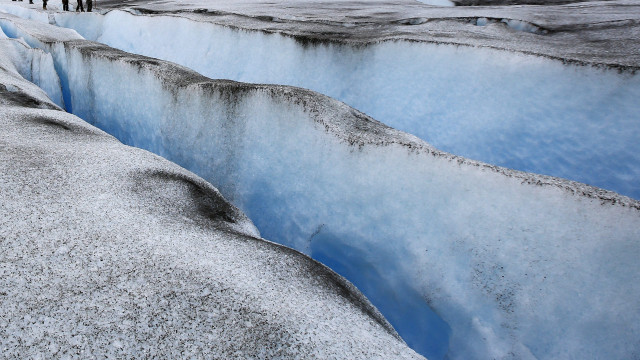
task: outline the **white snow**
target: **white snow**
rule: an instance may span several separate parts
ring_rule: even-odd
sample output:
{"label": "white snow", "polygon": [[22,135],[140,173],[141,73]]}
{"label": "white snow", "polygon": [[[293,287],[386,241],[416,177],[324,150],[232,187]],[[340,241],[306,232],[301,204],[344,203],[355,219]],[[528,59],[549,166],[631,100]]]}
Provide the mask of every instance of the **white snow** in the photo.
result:
{"label": "white snow", "polygon": [[[330,270],[299,253],[258,238],[252,223],[201,178],[151,153],[124,145],[73,115],[67,114],[46,98],[45,92],[23,79],[11,65],[13,53],[2,51],[0,55],[0,258],[0,353],[2,358],[215,358],[290,359],[299,358],[388,359],[392,358],[421,359],[400,340],[386,322],[355,288]],[[8,40],[0,40],[3,51]]]}
{"label": "white snow", "polygon": [[[73,40],[73,34],[51,27],[49,32],[67,40],[65,44],[33,35],[34,24],[3,15],[0,27],[51,53],[70,98],[67,107],[130,145],[139,146],[171,159],[209,180],[252,219],[264,237],[309,253],[339,271],[366,293],[414,348],[454,359],[483,358],[632,358],[640,351],[634,335],[640,333],[640,311],[636,305],[640,294],[640,204],[636,201],[578,183],[498,168],[440,152],[413,136],[388,128],[336,100],[303,89],[209,80],[189,70],[164,62],[123,53],[93,43]],[[635,117],[629,98],[637,95],[637,76],[565,66],[550,61],[521,55],[499,55],[489,50],[428,46],[443,62],[434,62],[434,79],[456,63],[477,70],[478,76],[440,82],[454,86],[460,81],[475,90],[465,98],[475,106],[475,133],[498,125],[512,113],[531,111],[528,101],[538,105],[536,121],[524,124],[534,131],[557,127],[572,140],[579,139],[574,133],[599,124],[577,110],[592,105],[591,112],[619,109],[630,118],[611,119],[618,144],[593,144],[597,149],[615,152],[618,145],[634,156],[634,145],[625,140],[637,136],[631,123]],[[575,128],[545,119],[544,114],[557,114],[562,103],[538,90],[542,80],[565,79],[551,84],[578,113]],[[382,43],[368,53],[373,62],[396,55],[397,67],[412,66],[400,52],[412,50],[412,44]],[[276,39],[279,53],[287,53],[289,39],[272,35],[256,35],[254,46]],[[361,52],[341,46],[341,61],[349,64]],[[150,17],[138,33],[142,38],[162,18]],[[497,96],[487,105],[471,96],[487,91]],[[334,45],[312,47],[307,54],[330,52]],[[228,30],[232,40],[240,47],[243,32]],[[493,104],[502,111],[493,118],[483,118]],[[504,140],[504,147],[528,142],[524,138]],[[257,47],[261,57],[271,54],[266,48]],[[229,39],[229,47],[214,48],[210,51],[232,51]],[[589,95],[603,103],[584,102]],[[442,90],[443,103],[453,104]],[[459,131],[473,124],[470,117]],[[607,153],[609,161],[616,163],[615,156]],[[572,144],[584,151],[585,144]],[[427,315],[430,306],[437,314]],[[519,95],[528,103],[517,102]]]}
{"label": "white snow", "polygon": [[[111,11],[105,15],[93,14],[55,13],[52,17],[58,25],[75,29],[87,39],[96,40],[123,50],[176,62],[212,78],[221,78],[247,82],[294,85],[314,90],[343,101],[392,127],[412,133],[440,149],[462,156],[514,169],[566,178],[611,190],[640,200],[640,87],[640,76],[583,66],[567,66],[555,60],[495,50],[400,41],[357,46],[332,44],[309,45],[281,35],[239,30],[178,16],[139,16],[123,11]],[[520,31],[539,32],[539,28],[522,20],[502,19],[509,26]],[[175,51],[175,44],[180,44],[180,51]],[[484,24],[481,17],[477,25]]]}

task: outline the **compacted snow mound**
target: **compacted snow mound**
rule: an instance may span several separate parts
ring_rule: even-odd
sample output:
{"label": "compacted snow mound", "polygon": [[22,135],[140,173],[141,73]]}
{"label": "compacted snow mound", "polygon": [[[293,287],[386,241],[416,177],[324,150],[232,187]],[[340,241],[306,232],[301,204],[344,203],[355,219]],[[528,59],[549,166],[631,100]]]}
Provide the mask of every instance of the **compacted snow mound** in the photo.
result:
{"label": "compacted snow mound", "polygon": [[79,39],[72,33],[51,27],[47,37],[40,35],[40,25],[2,14],[0,24],[5,31],[51,53],[68,97],[67,108],[125,142],[155,152],[188,168],[215,184],[223,195],[248,214],[265,238],[276,240],[322,260],[360,287],[414,349],[440,359],[498,358],[503,359],[634,358],[639,351],[636,334],[640,333],[640,311],[636,305],[640,294],[640,204],[635,200],[579,183],[499,168],[437,151],[419,139],[386,126],[340,102],[312,91],[285,86],[258,85],[211,79],[171,63],[119,51],[97,43]]}
{"label": "compacted snow mound", "polygon": [[[115,10],[104,15],[96,14],[81,16],[70,13],[58,13],[52,16],[56,24],[75,29],[85,37],[123,50],[176,62],[210,77],[257,83],[283,84],[304,87],[338,99],[393,127],[416,135],[439,149],[462,156],[514,169],[566,178],[611,190],[640,200],[640,76],[584,66],[570,66],[545,58],[489,49],[429,44],[424,42],[388,41],[354,46],[349,44],[304,42],[296,38],[256,31],[246,31],[173,15],[142,16]],[[496,26],[503,23],[519,31],[540,32],[539,27],[520,20],[497,19],[486,26]]]}
{"label": "compacted snow mound", "polygon": [[0,350],[2,358],[154,358],[279,359],[307,358],[380,359],[418,359],[422,358],[406,346],[384,319],[352,285],[326,267],[293,250],[260,239],[251,221],[201,178],[149,152],[126,146],[75,116],[65,113],[47,99],[44,92],[21,78],[5,52],[0,52]]}

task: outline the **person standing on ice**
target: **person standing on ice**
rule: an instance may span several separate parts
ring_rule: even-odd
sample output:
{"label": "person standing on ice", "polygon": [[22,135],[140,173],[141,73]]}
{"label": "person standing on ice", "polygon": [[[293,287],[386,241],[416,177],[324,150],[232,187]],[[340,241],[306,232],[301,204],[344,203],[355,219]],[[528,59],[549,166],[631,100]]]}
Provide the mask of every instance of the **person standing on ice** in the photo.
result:
{"label": "person standing on ice", "polygon": [[84,8],[82,0],[77,0],[77,3],[76,12],[80,11],[83,12],[85,11]]}
{"label": "person standing on ice", "polygon": [[87,0],[87,12],[91,12],[92,10],[92,5],[93,1],[91,0]]}
{"label": "person standing on ice", "polygon": [[[47,1],[49,0],[43,0],[43,9],[46,10],[47,8]],[[32,3],[31,0],[30,3]]]}
{"label": "person standing on ice", "polygon": [[69,0],[62,0],[63,10],[64,11],[69,11]]}

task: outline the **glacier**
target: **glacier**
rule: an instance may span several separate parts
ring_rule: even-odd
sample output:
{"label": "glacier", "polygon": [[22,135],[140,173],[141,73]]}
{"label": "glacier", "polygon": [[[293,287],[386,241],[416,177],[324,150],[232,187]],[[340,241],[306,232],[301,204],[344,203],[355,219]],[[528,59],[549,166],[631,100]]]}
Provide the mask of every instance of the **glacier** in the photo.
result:
{"label": "glacier", "polygon": [[126,146],[111,136],[63,110],[48,98],[48,94],[24,78],[25,59],[34,63],[30,78],[42,80],[56,74],[46,67],[52,58],[39,49],[27,49],[22,41],[7,38],[0,32],[0,237],[0,357],[7,359],[96,358],[243,358],[262,359],[333,358],[356,359],[423,358],[407,347],[390,325],[355,287],[325,266],[300,253],[260,238],[254,224],[205,180],[166,160],[143,150]]}
{"label": "glacier", "polygon": [[[155,59],[126,53],[83,39],[77,33],[0,14],[0,27],[10,36],[51,55],[59,78],[66,108],[125,142],[154,152],[203,176],[252,219],[264,238],[279,241],[319,259],[348,278],[366,294],[412,347],[435,358],[564,358],[583,357],[632,358],[639,352],[635,340],[640,316],[635,301],[638,296],[639,202],[607,191],[571,181],[515,171],[445,153],[415,137],[389,127],[339,101],[306,89],[276,85],[260,85],[209,79],[186,68]],[[635,81],[632,75],[605,71],[605,76]]]}
{"label": "glacier", "polygon": [[[38,11],[11,6],[4,9],[20,15],[74,29],[87,39],[98,41],[122,50],[176,62],[209,77],[254,83],[283,84],[311,89],[340,100],[386,124],[417,136],[439,149],[465,157],[505,167],[578,181],[640,199],[640,86],[640,77],[614,69],[583,66],[584,63],[611,65],[610,59],[571,56],[582,49],[571,48],[564,53],[543,51],[532,46],[514,49],[542,54],[546,57],[496,51],[497,43],[477,40],[468,44],[483,47],[444,46],[423,41],[413,29],[444,21],[446,17],[429,13],[400,14],[402,20],[389,20],[395,27],[386,31],[396,35],[370,39],[371,35],[356,44],[328,41],[316,43],[285,34],[246,30],[260,25],[224,22],[230,11],[218,14],[168,9],[154,10],[158,6],[141,3],[128,4],[129,8],[79,16],[73,13],[53,13],[50,17]],[[524,43],[563,35],[557,28],[567,24],[545,24],[535,19],[537,25],[521,20],[524,14],[492,10],[476,11],[475,17],[463,9],[458,16],[466,19],[458,32],[483,27],[482,37],[495,36],[501,41],[512,36]],[[278,19],[261,25],[269,29],[287,22],[286,15],[277,13]],[[591,20],[600,23],[631,21],[620,16]],[[551,58],[575,61],[579,65],[569,66]],[[303,15],[294,13],[293,22],[300,23]],[[376,18],[378,26],[390,25]],[[405,20],[416,25],[397,25]],[[562,38],[564,44],[575,43],[570,39]],[[250,19],[261,17],[249,12]],[[180,43],[180,52],[172,45]],[[442,38],[426,40],[441,42]]]}

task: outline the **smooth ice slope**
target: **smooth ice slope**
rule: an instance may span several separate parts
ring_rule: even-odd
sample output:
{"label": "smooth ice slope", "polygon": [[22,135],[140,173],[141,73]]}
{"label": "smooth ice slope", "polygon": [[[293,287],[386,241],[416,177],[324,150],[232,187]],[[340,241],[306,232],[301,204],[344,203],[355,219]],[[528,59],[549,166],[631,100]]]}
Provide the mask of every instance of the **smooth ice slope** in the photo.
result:
{"label": "smooth ice slope", "polygon": [[[118,358],[137,359],[160,358],[271,359],[317,358],[368,359],[422,359],[400,340],[384,319],[352,285],[326,267],[293,250],[260,239],[253,224],[203,179],[153,154],[127,146],[76,117],[62,111],[39,89],[19,76],[11,53],[0,51],[0,358]],[[0,40],[3,51],[8,40]]]}
{"label": "smooth ice slope", "polygon": [[[120,52],[99,44],[80,40],[60,42],[34,35],[33,24],[4,15],[0,24],[6,32],[10,28],[30,44],[50,51],[69,88],[73,111],[131,145],[143,147],[183,164],[211,181],[251,217],[265,238],[275,239],[320,258],[339,269],[377,303],[384,305],[386,296],[395,296],[400,302],[382,310],[398,329],[416,325],[416,315],[397,313],[422,301],[432,307],[451,329],[449,340],[427,349],[436,353],[444,347],[452,359],[486,358],[551,359],[574,358],[634,358],[638,353],[640,275],[640,204],[634,200],[581,184],[499,168],[436,151],[415,137],[387,127],[338,101],[304,89],[212,80],[169,63]],[[446,327],[427,321],[427,327],[409,334],[426,338],[411,345],[418,348]],[[72,34],[60,31],[59,39],[73,39]]]}
{"label": "smooth ice slope", "polygon": [[[568,66],[553,60],[509,52],[401,41],[353,45],[334,43],[308,43],[277,34],[240,30],[176,16],[141,16],[122,11],[111,11],[105,15],[57,13],[53,17],[58,25],[75,29],[87,39],[99,41],[123,50],[174,61],[210,77],[257,83],[287,84],[311,89],[341,100],[390,126],[412,133],[440,149],[462,156],[519,170],[556,176],[586,183],[640,199],[640,75],[581,66]],[[526,23],[508,20],[519,27]]]}

